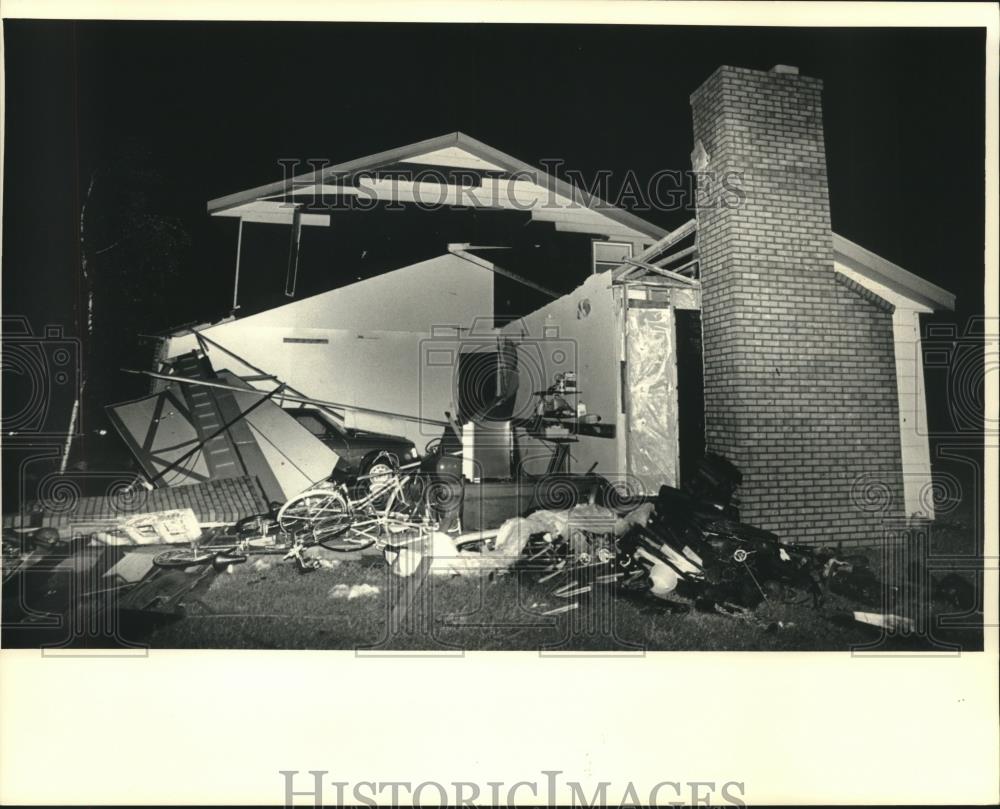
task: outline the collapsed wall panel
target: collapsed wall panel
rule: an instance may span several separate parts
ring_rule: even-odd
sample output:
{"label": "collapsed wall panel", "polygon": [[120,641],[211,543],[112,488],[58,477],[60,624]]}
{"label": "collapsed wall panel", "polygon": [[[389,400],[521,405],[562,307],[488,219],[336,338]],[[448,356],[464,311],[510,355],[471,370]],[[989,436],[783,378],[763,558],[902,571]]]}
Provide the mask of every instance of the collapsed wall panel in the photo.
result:
{"label": "collapsed wall panel", "polygon": [[[339,459],[337,454],[300,424],[274,401],[262,401],[262,395],[233,373],[223,370],[205,381],[246,389],[246,393],[209,387],[168,382],[157,392],[140,400],[109,406],[108,411],[113,423],[131,450],[148,478],[158,486],[171,487],[248,476],[254,480],[269,501],[281,502],[329,476]],[[207,393],[218,412],[219,425],[206,435],[182,397],[181,386]],[[215,431],[225,438],[235,462],[223,467],[211,465],[206,457],[211,448]]]}
{"label": "collapsed wall panel", "polygon": [[[109,406],[107,411],[112,423],[130,449],[145,474],[151,479],[157,479],[163,486],[176,486],[208,481],[210,473],[198,432],[188,411],[187,405],[177,383],[167,383],[159,392],[137,400]],[[190,456],[178,465],[174,465],[185,455]]]}
{"label": "collapsed wall panel", "polygon": [[[339,456],[275,402],[269,401],[260,405],[247,415],[243,422],[250,444],[240,442],[241,452],[248,451],[258,454],[260,461],[252,464],[269,499],[281,502],[327,478],[336,466]],[[245,412],[261,399],[260,393],[253,393],[251,385],[228,371],[219,371],[220,381],[232,386],[245,388],[248,393],[233,392],[232,396],[239,411]],[[263,483],[268,477],[274,482],[268,485]]]}

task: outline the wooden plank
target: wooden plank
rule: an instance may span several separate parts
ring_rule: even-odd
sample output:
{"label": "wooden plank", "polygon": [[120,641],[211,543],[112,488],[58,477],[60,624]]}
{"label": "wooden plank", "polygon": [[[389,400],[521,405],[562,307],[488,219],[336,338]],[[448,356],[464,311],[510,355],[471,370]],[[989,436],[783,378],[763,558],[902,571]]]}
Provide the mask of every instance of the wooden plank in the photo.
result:
{"label": "wooden plank", "polygon": [[550,221],[556,223],[556,229],[571,232],[593,233],[630,240],[643,237],[641,233],[625,228],[611,219],[586,208],[567,209],[539,208],[531,211],[532,219],[538,221]]}
{"label": "wooden plank", "polygon": [[687,222],[657,241],[637,256],[633,257],[637,260],[642,261],[657,255],[696,231],[697,225],[696,219],[692,219]]}
{"label": "wooden plank", "polygon": [[[281,224],[292,224],[295,210],[301,207],[301,203],[289,204],[273,201],[258,201],[222,211],[212,215],[227,217],[239,217],[245,222],[251,222]],[[329,226],[331,217],[327,214],[314,214],[302,213],[300,219],[300,225],[323,226]]]}
{"label": "wooden plank", "polygon": [[[701,310],[701,288],[689,287],[681,288],[668,279],[651,275],[638,280],[626,282],[625,286],[630,290],[637,287],[656,288],[660,290],[669,291],[671,303],[675,309],[686,310]],[[635,304],[635,299],[629,300],[629,305]]]}
{"label": "wooden plank", "polygon": [[[634,259],[627,258],[623,260],[625,264],[644,269],[670,279],[678,281],[690,286],[700,286],[700,283],[694,279],[679,274],[670,270],[663,269],[654,265]],[[619,280],[624,274],[618,276]]]}
{"label": "wooden plank", "polygon": [[505,171],[504,167],[491,163],[456,146],[451,146],[406,158],[402,162],[428,165],[447,166],[459,168],[471,168],[490,171]]}
{"label": "wooden plank", "polygon": [[337,185],[321,183],[322,184],[314,184],[297,187],[283,194],[276,195],[270,199],[280,198],[286,196],[306,196],[319,197],[323,196],[352,195],[356,196],[359,192],[358,188],[350,185]]}
{"label": "wooden plank", "polygon": [[618,229],[618,227],[596,221],[591,224],[586,224],[563,222],[555,222],[554,226],[557,231],[576,233],[582,233],[599,236],[605,236],[617,239],[635,239],[635,232]]}
{"label": "wooden plank", "polygon": [[688,256],[695,254],[697,251],[697,245],[693,245],[689,247],[671,254],[651,263],[656,266],[663,267]]}
{"label": "wooden plank", "polygon": [[[693,260],[684,264],[679,267],[673,269],[673,272],[684,275],[686,270],[691,269],[699,265],[699,260],[697,258]],[[694,277],[694,273],[692,273],[691,276],[684,276],[687,277]]]}
{"label": "wooden plank", "polygon": [[629,299],[629,309],[641,308],[654,309],[670,309],[672,304],[668,301],[635,299]]}
{"label": "wooden plank", "polygon": [[408,180],[385,178],[364,178],[359,181],[359,189],[366,195],[374,194],[381,200],[420,202],[425,204],[468,205],[479,207],[529,211],[536,210],[548,210],[557,211],[572,210],[588,213],[587,209],[568,198],[552,194],[539,186],[521,181],[493,180],[485,182],[480,186],[461,186],[430,181],[413,182]]}
{"label": "wooden plank", "polygon": [[[284,215],[278,214],[249,214],[241,217],[244,222],[270,224],[277,224],[288,225],[292,224],[292,218],[291,214]],[[303,226],[317,226],[326,227],[330,225],[330,215],[326,214],[302,214],[300,218],[300,224]],[[224,216],[227,214],[217,214]]]}
{"label": "wooden plank", "polygon": [[598,223],[603,227],[610,227],[620,230],[626,229],[595,212],[585,208],[561,207],[540,207],[531,210],[532,218],[542,221],[563,222],[569,224],[578,224],[585,225]]}

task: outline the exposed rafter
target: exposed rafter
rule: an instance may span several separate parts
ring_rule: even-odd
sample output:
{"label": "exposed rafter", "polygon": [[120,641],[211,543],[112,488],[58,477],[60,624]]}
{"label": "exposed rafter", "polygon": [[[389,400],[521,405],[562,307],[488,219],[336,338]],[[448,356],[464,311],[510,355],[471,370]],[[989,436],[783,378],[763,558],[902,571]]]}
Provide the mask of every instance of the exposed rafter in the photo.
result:
{"label": "exposed rafter", "polygon": [[[654,258],[681,241],[685,238],[695,233],[697,228],[697,219],[692,219],[675,229],[633,257],[633,261],[644,262]],[[613,278],[617,279],[631,271],[627,262],[615,270]]]}

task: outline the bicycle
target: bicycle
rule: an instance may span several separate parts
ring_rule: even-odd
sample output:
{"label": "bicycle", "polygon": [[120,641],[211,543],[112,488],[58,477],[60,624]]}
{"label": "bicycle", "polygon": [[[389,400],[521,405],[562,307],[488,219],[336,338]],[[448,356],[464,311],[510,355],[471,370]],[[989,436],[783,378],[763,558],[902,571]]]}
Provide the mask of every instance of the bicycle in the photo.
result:
{"label": "bicycle", "polygon": [[259,515],[242,520],[224,532],[210,531],[182,548],[173,548],[160,552],[153,557],[153,565],[162,568],[182,568],[209,563],[218,568],[224,568],[231,564],[238,564],[248,561],[249,555],[264,554],[284,554],[284,559],[295,558],[304,570],[320,566],[302,557],[302,551],[317,543],[306,536],[288,534],[282,531],[274,519],[266,515]]}
{"label": "bicycle", "polygon": [[[328,550],[339,552],[363,551],[377,544],[381,550],[396,550],[418,541],[437,528],[437,522],[432,519],[432,504],[439,506],[446,501],[427,475],[417,471],[423,462],[418,461],[401,467],[395,474],[386,474],[382,469],[351,482],[355,489],[358,481],[369,479],[368,493],[355,499],[346,483],[326,480],[293,497],[280,507],[275,515],[250,517],[221,533],[211,533],[192,542],[185,548],[174,548],[157,554],[152,561],[161,568],[182,568],[210,562],[217,567],[245,562],[250,554],[284,554],[284,559],[295,558],[303,571],[320,567],[319,560],[307,560],[302,554],[307,548],[318,545]],[[409,469],[415,471],[402,475],[397,474]]]}
{"label": "bicycle", "polygon": [[401,536],[434,529],[436,525],[430,517],[426,499],[419,484],[424,479],[415,472],[399,475],[407,469],[418,469],[420,461],[400,467],[393,475],[382,472],[359,477],[370,481],[367,493],[358,498],[352,497],[350,488],[344,483],[325,481],[293,497],[278,510],[276,520],[281,530],[292,535],[307,535],[328,550],[342,552],[362,551],[377,544],[384,546],[408,544],[413,539]]}

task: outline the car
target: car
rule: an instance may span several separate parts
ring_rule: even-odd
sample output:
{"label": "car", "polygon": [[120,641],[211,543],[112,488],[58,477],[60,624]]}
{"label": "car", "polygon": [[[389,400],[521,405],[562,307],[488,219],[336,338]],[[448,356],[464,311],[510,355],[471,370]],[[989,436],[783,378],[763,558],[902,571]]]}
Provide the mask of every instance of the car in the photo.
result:
{"label": "car", "polygon": [[340,458],[334,471],[334,478],[348,480],[362,477],[368,481],[376,481],[382,476],[391,475],[403,465],[416,460],[419,456],[414,443],[401,436],[346,427],[339,424],[333,416],[320,409],[311,407],[299,407],[286,409],[299,423],[336,453]]}

